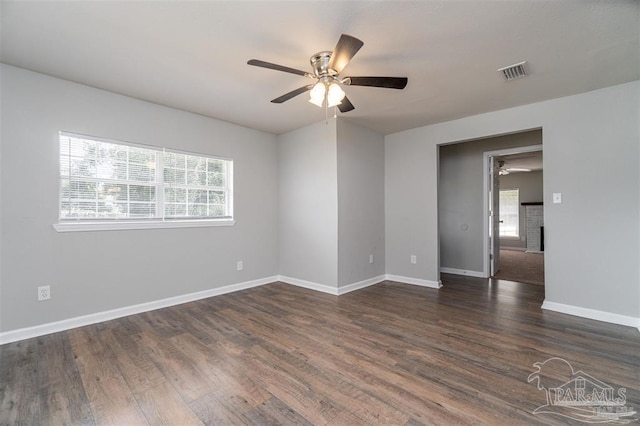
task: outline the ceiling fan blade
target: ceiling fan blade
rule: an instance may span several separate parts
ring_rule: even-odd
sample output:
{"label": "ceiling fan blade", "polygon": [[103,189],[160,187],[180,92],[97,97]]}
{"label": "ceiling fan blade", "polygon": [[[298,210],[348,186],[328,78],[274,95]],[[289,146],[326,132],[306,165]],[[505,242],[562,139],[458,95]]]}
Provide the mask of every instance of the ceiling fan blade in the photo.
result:
{"label": "ceiling fan blade", "polygon": [[272,100],[270,101],[273,103],[282,103],[284,102],[313,88],[314,84],[310,84],[299,88],[285,94],[279,97]]}
{"label": "ceiling fan blade", "polygon": [[354,37],[344,34],[342,34],[334,49],[329,62],[328,67],[334,69],[339,74],[344,69],[351,59],[360,49],[364,43],[360,40]]}
{"label": "ceiling fan blade", "polygon": [[408,82],[408,78],[404,77],[347,77],[345,80],[345,84],[353,86],[365,86],[386,88],[399,89],[404,89]]}
{"label": "ceiling fan blade", "polygon": [[345,113],[355,109],[353,105],[346,96],[345,96],[340,104],[337,105],[338,109],[343,113]]}
{"label": "ceiling fan blade", "polygon": [[255,59],[252,59],[247,62],[247,64],[260,67],[271,69],[284,72],[290,73],[302,76],[315,78],[313,75],[304,71],[284,66]]}

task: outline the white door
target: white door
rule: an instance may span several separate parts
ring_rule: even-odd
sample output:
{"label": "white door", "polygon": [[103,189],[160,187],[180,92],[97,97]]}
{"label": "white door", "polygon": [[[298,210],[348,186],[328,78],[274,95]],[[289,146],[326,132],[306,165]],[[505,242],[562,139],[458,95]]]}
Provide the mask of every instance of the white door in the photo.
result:
{"label": "white door", "polygon": [[489,169],[490,177],[489,206],[490,210],[489,215],[489,228],[490,236],[489,240],[490,246],[489,250],[490,256],[490,276],[494,276],[499,270],[499,253],[500,249],[499,232],[500,217],[499,210],[499,192],[500,188],[499,179],[499,167],[498,162],[494,156],[489,157],[490,165]]}

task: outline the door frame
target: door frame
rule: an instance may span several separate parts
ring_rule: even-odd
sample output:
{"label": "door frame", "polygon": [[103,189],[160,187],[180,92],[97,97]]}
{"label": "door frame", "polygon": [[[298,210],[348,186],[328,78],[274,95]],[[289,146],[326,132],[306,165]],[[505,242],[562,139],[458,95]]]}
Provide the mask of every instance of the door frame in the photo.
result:
{"label": "door frame", "polygon": [[[490,216],[489,211],[491,190],[490,183],[491,183],[490,176],[491,172],[490,165],[492,157],[517,154],[531,152],[543,151],[543,144],[538,145],[516,147],[491,151],[487,151],[483,153],[483,278],[490,278],[491,274],[491,265],[490,252],[492,241],[496,236],[490,237],[489,226]],[[492,194],[495,196],[499,196],[499,194]]]}

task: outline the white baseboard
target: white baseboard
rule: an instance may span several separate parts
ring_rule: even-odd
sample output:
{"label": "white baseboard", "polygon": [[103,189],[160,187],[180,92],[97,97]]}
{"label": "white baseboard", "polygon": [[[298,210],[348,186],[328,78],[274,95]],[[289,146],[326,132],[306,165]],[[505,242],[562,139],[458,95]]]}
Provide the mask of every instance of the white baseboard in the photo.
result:
{"label": "white baseboard", "polygon": [[422,286],[432,288],[441,288],[443,284],[439,281],[432,281],[403,276],[385,274],[373,278],[339,287],[333,287],[328,285],[316,283],[287,276],[280,276],[279,280],[285,283],[301,287],[326,293],[334,295],[339,295],[344,294],[376,284],[386,280],[399,282],[407,284]]}
{"label": "white baseboard", "polygon": [[84,326],[119,318],[126,316],[145,312],[198,300],[259,286],[278,281],[278,276],[264,278],[225,286],[168,298],[129,306],[59,321],[0,333],[0,344],[9,343]]}
{"label": "white baseboard", "polygon": [[487,278],[483,272],[478,271],[464,270],[453,268],[444,267],[440,267],[440,272],[442,273],[446,273],[458,275],[470,276],[472,277]]}
{"label": "white baseboard", "polygon": [[381,282],[386,279],[386,275],[379,275],[381,276],[374,277],[361,281],[339,287],[335,287],[324,284],[321,284],[287,276],[279,276],[279,281],[289,284],[321,292],[338,296],[344,294],[364,288]]}
{"label": "white baseboard", "polygon": [[278,276],[278,281],[284,282],[284,283],[304,288],[321,292],[333,295],[338,295],[338,288],[323,284],[316,283],[296,278],[285,276]]}
{"label": "white baseboard", "polygon": [[390,274],[385,275],[386,280],[409,284],[414,285],[437,289],[442,287],[442,281],[434,281],[421,279],[410,277],[394,275]]}
{"label": "white baseboard", "polygon": [[344,294],[364,288],[369,286],[377,284],[386,280],[386,275],[379,275],[381,276],[374,277],[369,279],[354,283],[339,287],[338,288],[338,295]]}
{"label": "white baseboard", "polygon": [[390,280],[435,288],[440,288],[442,283],[412,278],[389,275],[382,275],[340,287],[334,287],[285,276],[275,276],[239,283],[202,291],[124,307],[59,321],[0,333],[0,344],[4,344],[58,332],[141,313],[194,301],[264,285],[280,281],[289,284],[338,296],[376,284],[386,280]]}
{"label": "white baseboard", "polygon": [[402,276],[385,274],[376,277],[339,287],[333,287],[328,285],[316,283],[287,276],[280,276],[279,279],[282,282],[293,285],[338,296],[373,285],[377,284],[385,280],[394,281],[406,284],[415,285],[431,288],[441,288],[443,284],[439,281],[432,281]]}
{"label": "white baseboard", "polygon": [[526,251],[526,247],[505,246],[500,245],[500,250],[515,251],[519,251],[524,252]]}
{"label": "white baseboard", "polygon": [[542,305],[542,309],[558,312],[575,316],[626,326],[636,327],[640,330],[640,318],[623,315],[602,311],[570,305],[547,301],[545,300]]}
{"label": "white baseboard", "polygon": [[[441,281],[434,281],[390,274],[386,274],[340,287],[334,287],[285,276],[275,276],[234,284],[212,289],[130,306],[69,319],[0,333],[0,344],[4,344],[88,325],[149,311],[255,287],[279,281],[305,288],[337,296],[373,285],[385,280],[438,289],[442,287]],[[628,316],[547,301],[543,302],[542,308],[544,309],[581,317],[622,325],[635,327],[640,330],[640,318]],[[456,273],[451,268],[441,268],[441,272]]]}

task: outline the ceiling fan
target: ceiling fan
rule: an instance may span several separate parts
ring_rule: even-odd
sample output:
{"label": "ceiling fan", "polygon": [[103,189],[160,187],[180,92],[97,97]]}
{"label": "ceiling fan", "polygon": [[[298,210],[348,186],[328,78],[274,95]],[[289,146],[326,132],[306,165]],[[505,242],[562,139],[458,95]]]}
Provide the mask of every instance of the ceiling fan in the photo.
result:
{"label": "ceiling fan", "polygon": [[498,174],[501,176],[507,175],[511,173],[518,172],[531,172],[532,170],[528,168],[512,167],[505,168],[505,161],[503,160],[499,160],[498,163],[499,168],[498,169]]}
{"label": "ceiling fan", "polygon": [[301,87],[272,100],[271,103],[281,103],[310,90],[310,102],[320,107],[325,106],[325,108],[335,106],[343,113],[350,111],[355,108],[346,96],[341,86],[365,86],[398,89],[404,89],[408,81],[407,77],[347,77],[341,78],[339,75],[364,44],[361,40],[349,35],[342,34],[333,51],[322,51],[311,56],[310,61],[312,72],[308,72],[251,58],[247,63],[251,65],[290,73],[316,80],[315,82]]}

